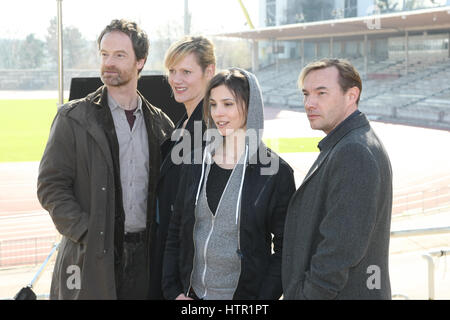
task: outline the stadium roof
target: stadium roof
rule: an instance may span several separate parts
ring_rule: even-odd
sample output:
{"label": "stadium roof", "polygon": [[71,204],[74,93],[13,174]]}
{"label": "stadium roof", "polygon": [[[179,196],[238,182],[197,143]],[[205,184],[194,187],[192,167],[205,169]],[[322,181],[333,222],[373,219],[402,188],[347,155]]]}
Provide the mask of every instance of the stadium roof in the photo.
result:
{"label": "stadium roof", "polygon": [[370,16],[340,19],[306,23],[302,23],[269,27],[239,32],[219,34],[215,36],[220,36],[242,38],[256,40],[266,40],[270,39],[283,40],[312,39],[336,37],[345,37],[358,35],[387,34],[403,33],[406,31],[429,31],[433,30],[446,31],[450,31],[450,6],[436,8]]}

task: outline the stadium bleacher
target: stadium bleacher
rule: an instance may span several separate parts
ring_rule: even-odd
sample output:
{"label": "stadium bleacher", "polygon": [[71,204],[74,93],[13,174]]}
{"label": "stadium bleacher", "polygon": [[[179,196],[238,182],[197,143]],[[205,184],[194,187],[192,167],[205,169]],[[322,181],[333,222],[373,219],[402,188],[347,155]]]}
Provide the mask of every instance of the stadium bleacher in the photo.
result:
{"label": "stadium bleacher", "polygon": [[[400,59],[388,59],[383,61],[369,62],[367,69],[367,74],[364,74],[364,58],[349,59],[361,73],[363,80],[363,89],[360,104],[360,109],[368,114],[372,118],[387,122],[399,123],[450,130],[450,58],[430,57],[425,55],[421,58],[416,57],[408,62],[407,74],[405,61]],[[301,59],[289,59],[263,68],[256,73],[262,88],[265,103],[270,106],[296,109],[299,108],[303,109],[302,95],[297,86],[297,79],[301,69]]]}

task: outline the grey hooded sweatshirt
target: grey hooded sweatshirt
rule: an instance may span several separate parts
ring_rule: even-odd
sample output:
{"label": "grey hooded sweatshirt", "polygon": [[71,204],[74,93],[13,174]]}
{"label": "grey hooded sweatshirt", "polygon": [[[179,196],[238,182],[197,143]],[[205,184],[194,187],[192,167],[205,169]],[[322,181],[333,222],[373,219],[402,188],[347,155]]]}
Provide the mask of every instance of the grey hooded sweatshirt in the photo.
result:
{"label": "grey hooded sweatshirt", "polygon": [[[240,212],[243,186],[247,164],[252,161],[256,161],[257,151],[262,137],[264,120],[262,94],[256,76],[244,70],[238,69],[247,77],[250,92],[245,143],[245,150],[232,172],[219,202],[216,212],[212,213],[208,205],[206,194],[206,187],[215,147],[214,143],[209,144],[205,149],[202,165],[202,172],[196,198],[194,234],[194,241],[195,249],[193,269],[191,277],[192,288],[200,298],[217,300],[226,299],[231,299],[237,287],[241,270],[240,247]],[[218,136],[218,131],[212,119],[208,119],[208,134]],[[222,141],[216,138],[215,142]]]}

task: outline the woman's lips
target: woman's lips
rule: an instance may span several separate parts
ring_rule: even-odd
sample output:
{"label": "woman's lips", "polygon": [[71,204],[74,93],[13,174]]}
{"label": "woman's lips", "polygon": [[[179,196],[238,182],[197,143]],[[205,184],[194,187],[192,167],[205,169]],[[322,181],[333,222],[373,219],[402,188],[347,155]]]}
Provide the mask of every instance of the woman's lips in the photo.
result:
{"label": "woman's lips", "polygon": [[175,92],[180,93],[182,93],[186,91],[188,89],[185,87],[175,87]]}
{"label": "woman's lips", "polygon": [[229,123],[229,121],[217,121],[219,122],[215,122],[217,128],[220,129],[226,128]]}

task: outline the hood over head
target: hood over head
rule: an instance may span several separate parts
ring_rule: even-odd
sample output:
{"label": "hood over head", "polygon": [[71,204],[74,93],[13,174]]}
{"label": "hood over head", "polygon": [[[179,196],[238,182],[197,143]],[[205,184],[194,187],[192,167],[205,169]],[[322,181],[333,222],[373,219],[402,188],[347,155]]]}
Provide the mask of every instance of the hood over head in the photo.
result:
{"label": "hood over head", "polygon": [[[238,70],[246,77],[249,87],[249,96],[247,110],[247,116],[245,142],[245,149],[234,169],[230,179],[239,179],[238,199],[236,205],[236,223],[238,224],[240,213],[240,205],[242,197],[242,191],[245,178],[246,168],[249,163],[256,163],[258,156],[258,148],[262,143],[262,139],[264,124],[264,108],[261,89],[258,81],[255,75],[245,70],[238,68],[233,68],[229,70]],[[207,124],[206,138],[207,144],[204,152],[202,164],[202,170],[195,203],[196,205],[198,200],[202,186],[206,184],[208,172],[207,168],[212,162],[212,158],[215,148],[224,142],[211,116],[209,118],[205,120]],[[235,192],[226,188],[226,192]],[[205,98],[205,104],[209,102]]]}
{"label": "hood over head", "polygon": [[[248,148],[248,156],[246,160],[252,159],[257,153],[258,148],[262,141],[264,126],[264,106],[261,89],[258,80],[254,74],[241,68],[231,68],[228,70],[237,70],[245,76],[248,82],[249,90],[249,97],[247,109],[246,135],[246,139],[245,143]],[[214,154],[214,150],[222,140],[213,138],[211,136],[220,136],[216,126],[211,116],[210,115],[206,121],[208,129],[206,139],[207,143],[211,142],[207,149],[212,154]],[[244,159],[242,157],[240,162]]]}

